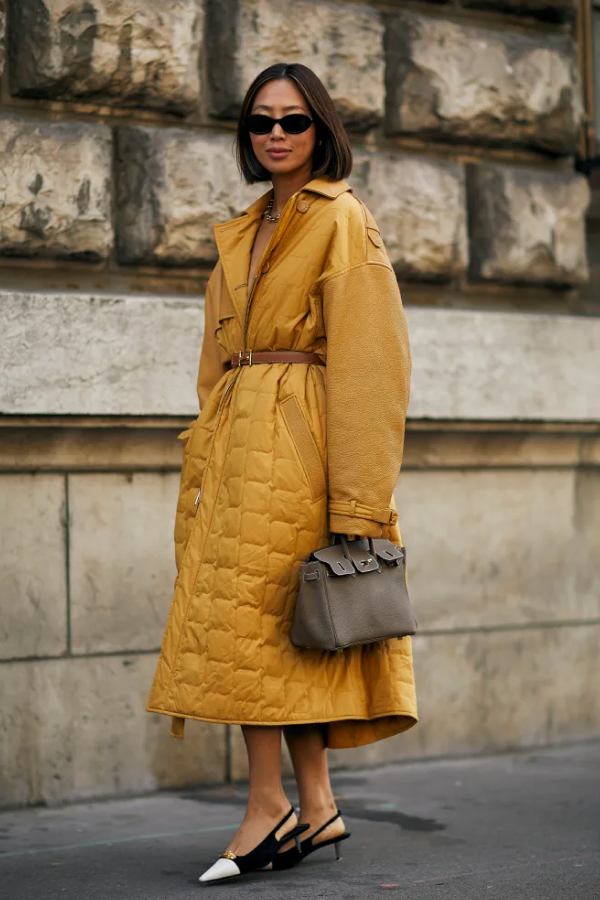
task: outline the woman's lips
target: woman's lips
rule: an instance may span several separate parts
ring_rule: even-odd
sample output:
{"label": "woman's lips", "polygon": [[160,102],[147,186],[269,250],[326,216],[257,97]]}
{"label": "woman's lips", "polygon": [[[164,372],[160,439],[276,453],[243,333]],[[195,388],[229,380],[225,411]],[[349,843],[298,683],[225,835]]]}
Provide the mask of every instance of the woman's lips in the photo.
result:
{"label": "woman's lips", "polygon": [[289,150],[277,150],[274,149],[266,151],[274,158],[279,159],[277,158],[282,158],[290,152]]}

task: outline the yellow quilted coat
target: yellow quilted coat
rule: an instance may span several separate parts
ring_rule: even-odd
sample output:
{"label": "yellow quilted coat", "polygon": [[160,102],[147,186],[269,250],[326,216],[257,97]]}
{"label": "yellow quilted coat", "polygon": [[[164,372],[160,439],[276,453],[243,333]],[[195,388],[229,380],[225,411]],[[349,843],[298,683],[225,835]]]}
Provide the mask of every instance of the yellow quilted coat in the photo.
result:
{"label": "yellow quilted coat", "polygon": [[[288,199],[249,289],[247,284],[252,244],[272,189],[235,218],[213,226],[220,256],[207,285],[204,336],[198,376],[200,415],[183,434],[183,464],[175,530],[178,577],[147,710],[173,716],[173,736],[182,737],[185,718],[224,723],[273,725],[327,722],[327,746],[341,748],[363,745],[408,729],[417,721],[410,637],[330,653],[295,648],[288,639],[297,593],[300,562],[314,550],[331,543],[330,532],[387,538],[401,544],[393,492],[401,466],[410,374],[410,353],[404,314],[396,279],[373,217],[346,182],[315,178]],[[228,368],[232,353],[245,349],[316,351],[327,364],[281,363]]]}

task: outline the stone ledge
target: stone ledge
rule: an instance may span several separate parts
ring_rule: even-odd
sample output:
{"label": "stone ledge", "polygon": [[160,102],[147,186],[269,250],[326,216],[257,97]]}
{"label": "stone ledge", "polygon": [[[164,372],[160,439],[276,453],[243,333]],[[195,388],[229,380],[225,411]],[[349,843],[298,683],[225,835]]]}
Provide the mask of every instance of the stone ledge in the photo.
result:
{"label": "stone ledge", "polygon": [[[0,416],[0,473],[34,473],[181,472],[182,448],[176,436],[189,425],[190,416],[185,417],[53,416]],[[498,422],[448,422],[408,419],[402,471],[414,470],[525,469],[600,467],[600,423]]]}
{"label": "stone ledge", "polygon": [[[4,362],[0,392],[0,415],[78,415],[197,416],[198,408],[195,387],[203,330],[203,306],[201,300],[163,297],[7,292],[0,293],[0,357]],[[413,362],[410,414],[411,419],[585,422],[600,422],[600,319],[557,315],[473,311],[407,307]]]}

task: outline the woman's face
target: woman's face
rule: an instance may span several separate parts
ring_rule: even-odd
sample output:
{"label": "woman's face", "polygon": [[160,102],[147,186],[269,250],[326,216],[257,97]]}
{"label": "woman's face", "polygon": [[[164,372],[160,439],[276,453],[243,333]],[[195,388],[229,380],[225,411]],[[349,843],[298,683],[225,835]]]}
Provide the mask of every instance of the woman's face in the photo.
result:
{"label": "woman's face", "polygon": [[[311,170],[316,137],[315,123],[313,121],[308,130],[300,134],[288,134],[283,131],[280,124],[276,124],[270,133],[263,135],[250,134],[253,149],[258,161],[272,174],[287,174],[302,169]],[[276,118],[281,118],[290,113],[303,113],[310,116],[311,112],[303,96],[294,83],[288,77],[269,81],[259,89],[256,95],[250,113],[263,114]]]}

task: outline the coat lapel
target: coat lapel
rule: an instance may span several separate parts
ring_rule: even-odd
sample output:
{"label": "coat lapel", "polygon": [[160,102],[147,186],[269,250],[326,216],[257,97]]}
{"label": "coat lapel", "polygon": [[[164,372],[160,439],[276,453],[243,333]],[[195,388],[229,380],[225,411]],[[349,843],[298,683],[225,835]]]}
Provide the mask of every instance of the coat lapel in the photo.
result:
{"label": "coat lapel", "polygon": [[267,206],[272,193],[271,189],[235,218],[213,226],[213,231],[227,287],[241,324],[244,318],[247,295],[247,283],[252,245],[263,213]]}
{"label": "coat lapel", "polygon": [[[241,325],[244,320],[249,287],[247,283],[252,246],[256,232],[260,226],[262,215],[268,204],[273,192],[272,187],[235,218],[212,226],[227,287]],[[294,196],[306,191],[333,199],[345,191],[354,191],[344,180],[332,182],[324,178],[315,178],[302,187]],[[283,228],[278,229],[271,244],[270,253],[277,246],[292,215],[286,215],[286,221]]]}

